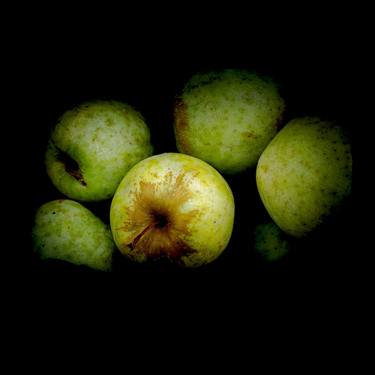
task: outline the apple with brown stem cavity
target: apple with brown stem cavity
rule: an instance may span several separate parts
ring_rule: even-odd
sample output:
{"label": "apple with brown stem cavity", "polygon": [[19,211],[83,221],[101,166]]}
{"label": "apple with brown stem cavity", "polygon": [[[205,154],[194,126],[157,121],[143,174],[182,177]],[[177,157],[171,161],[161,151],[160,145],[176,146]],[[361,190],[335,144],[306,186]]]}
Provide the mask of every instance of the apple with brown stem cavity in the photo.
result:
{"label": "apple with brown stem cavity", "polygon": [[187,155],[174,153],[166,153],[145,159],[133,167],[126,175],[120,184],[114,196],[111,207],[110,216],[111,228],[115,242],[122,254],[134,261],[139,262],[166,260],[187,267],[195,267],[212,262],[221,254],[228,244],[232,232],[234,217],[234,199],[230,188],[222,176],[212,167],[205,162]]}

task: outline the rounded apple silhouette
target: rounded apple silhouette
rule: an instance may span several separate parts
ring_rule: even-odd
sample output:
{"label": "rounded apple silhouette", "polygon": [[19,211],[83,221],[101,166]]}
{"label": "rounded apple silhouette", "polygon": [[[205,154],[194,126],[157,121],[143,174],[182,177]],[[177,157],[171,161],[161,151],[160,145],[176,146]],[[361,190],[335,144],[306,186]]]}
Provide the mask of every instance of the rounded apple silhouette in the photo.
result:
{"label": "rounded apple silhouette", "polygon": [[285,232],[296,237],[302,237],[312,232],[329,217],[332,217],[333,212],[342,204],[344,199],[350,194],[352,179],[352,161],[351,148],[347,138],[341,128],[333,123],[313,117],[305,117],[292,120],[280,131],[267,147],[260,157],[256,172],[256,180],[258,189],[262,202],[275,223]]}
{"label": "rounded apple silhouette", "polygon": [[149,130],[142,116],[129,105],[114,101],[97,101],[85,103],[64,113],[53,130],[48,146],[45,159],[46,163],[47,173],[58,190],[68,197],[80,201],[98,201],[111,198],[122,178],[131,167],[141,160],[152,155]]}
{"label": "rounded apple silhouette", "polygon": [[262,152],[278,130],[285,107],[283,99],[280,97],[277,85],[270,79],[251,72],[240,70],[226,70],[194,75],[184,88],[182,93],[176,101],[174,113],[174,125],[177,147],[180,152],[194,156],[207,162],[223,173],[230,174],[235,174],[255,166]]}
{"label": "rounded apple silhouette", "polygon": [[174,153],[165,153],[142,160],[128,172],[121,182],[115,194],[111,205],[110,214],[111,229],[116,245],[124,255],[134,261],[139,262],[158,260],[164,260],[187,267],[197,267],[210,262],[217,258],[227,246],[231,236],[234,218],[234,199],[230,188],[222,176],[212,167],[203,161],[187,155]]}
{"label": "rounded apple silhouette", "polygon": [[278,260],[282,258],[289,253],[290,249],[290,245],[287,239],[285,238],[286,236],[276,224],[272,222],[268,222],[266,223],[262,223],[256,226],[254,233],[255,237],[254,244],[255,251],[262,256],[265,260],[269,262],[273,262]]}
{"label": "rounded apple silhouette", "polygon": [[55,259],[65,261],[77,265],[83,265],[98,270],[107,271],[111,270],[112,262],[112,256],[115,246],[109,228],[89,210],[77,202],[66,199],[60,199],[43,204],[37,211],[35,218],[35,222],[32,233],[34,249],[41,259]]}

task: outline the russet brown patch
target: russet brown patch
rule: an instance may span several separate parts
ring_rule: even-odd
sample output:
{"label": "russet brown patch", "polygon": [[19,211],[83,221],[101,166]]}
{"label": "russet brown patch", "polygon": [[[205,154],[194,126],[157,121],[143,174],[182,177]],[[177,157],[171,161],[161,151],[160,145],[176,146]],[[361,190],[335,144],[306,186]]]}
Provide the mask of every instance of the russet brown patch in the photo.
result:
{"label": "russet brown patch", "polygon": [[268,169],[269,169],[268,165],[263,165],[259,168],[265,173],[267,173]]}
{"label": "russet brown patch", "polygon": [[133,192],[134,197],[132,206],[128,208],[128,219],[120,229],[132,233],[132,240],[128,243],[124,243],[122,247],[128,247],[134,252],[143,253],[147,259],[167,259],[179,262],[183,256],[196,252],[196,250],[188,246],[184,240],[190,233],[189,225],[199,214],[198,210],[193,210],[186,212],[182,212],[181,208],[191,197],[191,193],[187,187],[185,177],[187,173],[182,173],[176,176],[170,171],[159,184],[152,183],[141,181],[137,190]]}
{"label": "russet brown patch", "polygon": [[182,99],[178,98],[175,102],[174,111],[175,129],[178,142],[184,152],[188,152],[191,147],[187,136],[188,122],[187,107]]}
{"label": "russet brown patch", "polygon": [[280,109],[281,109],[280,113],[275,122],[275,127],[277,131],[278,131],[282,129],[284,125],[284,119],[286,111],[286,108],[284,104]]}
{"label": "russet brown patch", "polygon": [[253,139],[257,138],[257,135],[250,131],[248,131],[241,134],[245,137],[243,138],[249,138]]}

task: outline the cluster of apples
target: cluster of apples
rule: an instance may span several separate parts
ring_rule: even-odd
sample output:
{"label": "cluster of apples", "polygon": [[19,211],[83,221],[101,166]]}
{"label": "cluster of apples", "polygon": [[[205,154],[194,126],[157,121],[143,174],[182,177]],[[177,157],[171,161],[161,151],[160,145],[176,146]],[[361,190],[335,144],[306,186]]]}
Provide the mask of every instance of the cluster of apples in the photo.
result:
{"label": "cluster of apples", "polygon": [[[45,158],[48,175],[57,189],[70,199],[61,199],[46,203],[37,210],[33,232],[34,249],[42,259],[58,259],[100,270],[110,270],[115,249],[136,262],[163,260],[189,267],[196,267],[214,261],[227,247],[233,230],[235,202],[231,189],[222,174],[238,174],[256,166],[257,187],[263,204],[274,221],[257,227],[255,231],[256,247],[269,260],[278,259],[288,251],[288,244],[282,239],[281,232],[296,237],[305,236],[315,230],[351,192],[352,160],[350,145],[341,128],[333,123],[312,117],[298,118],[291,121],[282,128],[285,105],[277,86],[271,79],[244,70],[225,70],[194,75],[185,86],[175,103],[174,116],[174,130],[179,153],[166,153],[153,156],[149,130],[142,116],[129,105],[113,101],[101,101],[85,103],[63,114],[51,134]],[[110,228],[80,203],[111,199],[110,216]]]}

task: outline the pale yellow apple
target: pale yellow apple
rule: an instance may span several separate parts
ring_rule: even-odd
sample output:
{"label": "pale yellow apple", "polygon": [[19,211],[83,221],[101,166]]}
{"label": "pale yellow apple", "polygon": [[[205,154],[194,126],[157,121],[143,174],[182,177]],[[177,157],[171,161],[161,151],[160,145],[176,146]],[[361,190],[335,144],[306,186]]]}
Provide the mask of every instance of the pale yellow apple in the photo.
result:
{"label": "pale yellow apple", "polygon": [[119,186],[114,196],[111,207],[110,216],[111,228],[116,245],[123,254],[134,261],[141,262],[156,260],[167,260],[188,267],[196,267],[211,262],[219,256],[227,246],[231,236],[234,218],[234,199],[230,188],[222,176],[212,167],[205,162],[187,155],[174,153],[166,153],[145,159],[134,166],[125,176]]}

